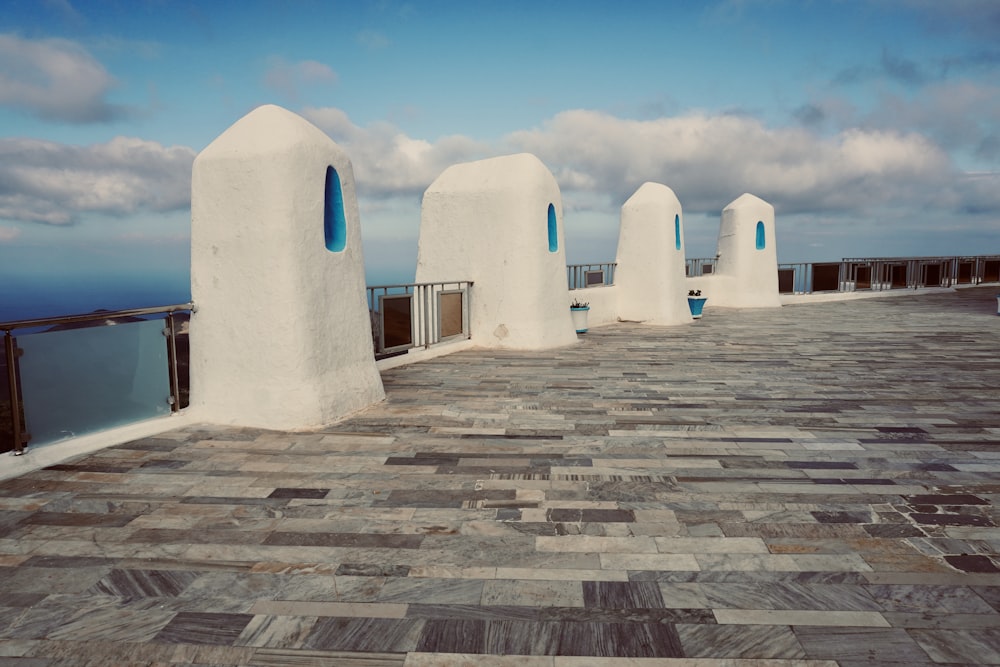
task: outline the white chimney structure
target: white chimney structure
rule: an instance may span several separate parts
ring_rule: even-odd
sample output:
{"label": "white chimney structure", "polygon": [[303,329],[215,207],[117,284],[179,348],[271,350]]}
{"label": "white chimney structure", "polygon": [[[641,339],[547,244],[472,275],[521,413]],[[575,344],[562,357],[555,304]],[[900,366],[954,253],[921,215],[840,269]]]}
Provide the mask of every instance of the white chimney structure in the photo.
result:
{"label": "white chimney structure", "polygon": [[375,365],[365,285],[359,216],[352,163],[346,153],[318,128],[284,108],[268,105],[256,108],[225,131],[195,158],[192,180],[192,298],[198,309],[191,321],[191,406],[208,422],[278,429],[306,429],[328,424],[385,398],[381,380]]}
{"label": "white chimney structure", "polygon": [[692,321],[687,299],[682,206],[672,189],[659,183],[646,182],[621,206],[621,212],[615,276],[615,285],[618,292],[618,316],[622,319],[661,325],[687,324]]}
{"label": "white chimney structure", "polygon": [[544,349],[576,343],[577,337],[570,317],[561,194],[553,174],[532,154],[516,154],[449,166],[423,194],[416,275],[416,282],[467,280],[474,281],[470,311],[471,338],[479,348]]}
{"label": "white chimney structure", "polygon": [[778,283],[774,209],[772,205],[751,194],[743,194],[727,206],[722,213],[717,249],[718,261],[715,275],[711,281],[711,290],[708,294],[708,306],[739,307],[781,307]]}

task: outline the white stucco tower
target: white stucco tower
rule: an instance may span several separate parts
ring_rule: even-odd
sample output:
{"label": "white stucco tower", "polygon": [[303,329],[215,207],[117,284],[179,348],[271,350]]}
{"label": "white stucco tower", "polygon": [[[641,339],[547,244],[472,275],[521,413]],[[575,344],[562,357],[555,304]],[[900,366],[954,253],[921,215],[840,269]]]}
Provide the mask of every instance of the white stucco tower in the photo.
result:
{"label": "white stucco tower", "polygon": [[300,117],[280,107],[268,105],[257,108],[231,126],[195,158],[192,180],[192,296],[198,310],[191,320],[191,403],[201,416],[213,422],[279,429],[302,429],[327,424],[384,398],[383,388],[375,364],[365,289],[359,218],[352,165],[347,155],[323,132]]}
{"label": "white stucco tower", "polygon": [[709,305],[737,307],[781,307],[778,283],[774,209],[772,205],[751,194],[744,194],[726,206],[722,213],[717,250],[718,256],[716,276],[723,284],[713,287],[709,296]]}
{"label": "white stucco tower", "polygon": [[618,292],[618,312],[622,319],[669,325],[692,322],[686,298],[685,260],[682,207],[674,192],[664,184],[646,182],[622,206],[615,275],[615,285]]}
{"label": "white stucco tower", "polygon": [[561,194],[554,177],[538,158],[530,154],[518,154],[450,166],[430,186],[423,196],[416,276],[416,281],[474,280],[470,312],[471,337],[478,346],[491,348],[542,349],[572,344],[578,340],[570,317],[563,230]]}

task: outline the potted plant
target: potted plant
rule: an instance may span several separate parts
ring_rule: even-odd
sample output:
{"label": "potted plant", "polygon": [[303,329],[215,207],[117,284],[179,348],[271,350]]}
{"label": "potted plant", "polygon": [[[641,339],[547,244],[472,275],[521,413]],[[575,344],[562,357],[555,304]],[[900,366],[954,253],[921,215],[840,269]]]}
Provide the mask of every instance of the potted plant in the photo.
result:
{"label": "potted plant", "polygon": [[707,297],[701,297],[701,290],[689,290],[688,295],[688,303],[691,314],[694,319],[699,319],[702,317],[702,313]]}
{"label": "potted plant", "polygon": [[588,329],[588,321],[589,302],[582,302],[575,298],[570,306],[572,320],[575,329],[577,333],[585,333]]}

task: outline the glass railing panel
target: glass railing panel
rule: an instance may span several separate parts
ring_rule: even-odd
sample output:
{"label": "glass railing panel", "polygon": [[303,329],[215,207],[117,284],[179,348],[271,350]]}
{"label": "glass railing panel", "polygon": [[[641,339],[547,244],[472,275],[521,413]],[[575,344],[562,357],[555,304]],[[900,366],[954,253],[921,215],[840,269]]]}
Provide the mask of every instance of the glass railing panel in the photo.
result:
{"label": "glass railing panel", "polygon": [[983,282],[1000,282],[1000,261],[992,260],[987,260],[984,262],[983,277]]}
{"label": "glass railing panel", "polygon": [[444,339],[465,334],[463,308],[464,291],[449,291],[438,293],[439,304],[440,330],[440,338]]}
{"label": "glass railing panel", "polygon": [[778,285],[779,293],[784,294],[790,294],[795,292],[795,280],[796,272],[794,268],[778,268]]}
{"label": "glass railing panel", "polygon": [[387,351],[408,349],[414,345],[413,331],[414,327],[413,316],[413,295],[407,294],[405,295],[384,295],[379,297],[379,309],[382,315],[382,348]]}
{"label": "glass railing panel", "polygon": [[614,285],[614,274],[617,264],[611,261],[610,263],[577,264],[567,265],[567,272],[568,288],[571,290]]}
{"label": "glass railing panel", "polygon": [[840,264],[825,264],[813,263],[813,273],[812,292],[829,291],[837,291],[840,286]]}
{"label": "glass railing panel", "polygon": [[376,359],[403,354],[413,348],[429,348],[447,340],[470,336],[470,310],[472,281],[443,281],[394,285],[368,286],[367,290],[374,348]]}
{"label": "glass railing panel", "polygon": [[31,435],[30,445],[48,443],[167,414],[171,411],[167,350],[162,319],[77,328],[56,329],[18,337],[18,345],[23,352],[19,360],[21,385],[27,433]]}

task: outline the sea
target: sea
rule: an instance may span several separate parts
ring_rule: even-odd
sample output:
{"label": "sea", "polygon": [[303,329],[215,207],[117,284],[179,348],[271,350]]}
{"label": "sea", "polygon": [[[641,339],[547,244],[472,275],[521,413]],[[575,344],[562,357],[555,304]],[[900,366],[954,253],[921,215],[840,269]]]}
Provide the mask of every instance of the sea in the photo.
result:
{"label": "sea", "polygon": [[0,280],[0,322],[6,322],[91,313],[96,310],[116,310],[182,304],[190,301],[190,286],[186,279],[136,276],[111,278],[83,276],[71,276],[61,279],[43,281],[17,277],[3,276]]}
{"label": "sea", "polygon": [[[183,304],[192,301],[188,275],[66,276],[41,280],[37,277],[13,276],[0,273],[0,322],[8,322],[93,313],[96,310],[119,310]],[[374,272],[365,277],[367,285],[388,285],[412,282],[412,268],[408,271]]]}

